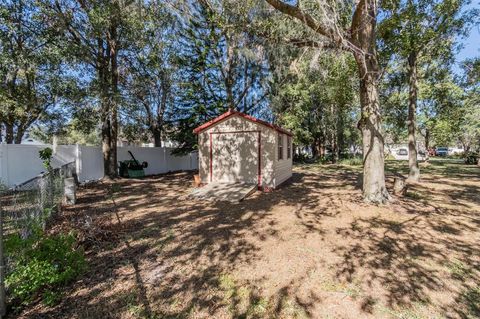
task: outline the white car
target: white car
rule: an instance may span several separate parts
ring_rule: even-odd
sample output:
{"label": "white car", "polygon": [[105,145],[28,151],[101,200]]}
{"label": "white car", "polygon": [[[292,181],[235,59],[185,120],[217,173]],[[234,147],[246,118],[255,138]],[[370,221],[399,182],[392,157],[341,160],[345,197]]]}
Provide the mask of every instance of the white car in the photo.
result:
{"label": "white car", "polygon": [[448,148],[448,155],[460,155],[464,153],[464,150],[462,146],[461,148],[455,147],[451,147],[453,148]]}
{"label": "white car", "polygon": [[[409,158],[408,148],[402,148],[404,147],[393,150],[392,151],[392,155],[395,159],[396,160],[408,160]],[[417,160],[421,161],[425,160],[425,155],[423,152],[419,151],[417,154]]]}

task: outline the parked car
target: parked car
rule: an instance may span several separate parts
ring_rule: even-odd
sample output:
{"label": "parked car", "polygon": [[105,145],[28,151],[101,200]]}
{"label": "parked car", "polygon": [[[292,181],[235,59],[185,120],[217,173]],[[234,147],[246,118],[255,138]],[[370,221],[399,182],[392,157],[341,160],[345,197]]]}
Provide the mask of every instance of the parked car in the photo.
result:
{"label": "parked car", "polygon": [[464,151],[463,147],[451,147],[453,148],[448,148],[448,155],[461,155],[465,152]]}
{"label": "parked car", "polygon": [[435,155],[437,156],[446,157],[448,154],[449,156],[448,151],[448,147],[437,147],[435,150]]}
{"label": "parked car", "polygon": [[[409,156],[408,149],[403,147],[395,150],[393,150],[392,155],[396,160],[406,160],[410,159],[408,157],[408,154]],[[425,160],[425,153],[421,151],[420,150],[417,154],[417,160],[421,160],[419,161]]]}

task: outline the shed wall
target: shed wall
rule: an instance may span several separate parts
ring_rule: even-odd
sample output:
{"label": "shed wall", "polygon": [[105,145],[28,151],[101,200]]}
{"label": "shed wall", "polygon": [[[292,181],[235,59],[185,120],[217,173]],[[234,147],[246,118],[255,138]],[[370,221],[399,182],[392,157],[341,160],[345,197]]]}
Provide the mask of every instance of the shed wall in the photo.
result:
{"label": "shed wall", "polygon": [[[232,116],[214,125],[202,132],[198,135],[199,149],[199,173],[203,183],[208,183],[210,179],[210,133],[214,133],[212,137],[213,144],[219,141],[216,139],[217,133],[224,132],[253,131],[261,131],[261,176],[262,186],[271,187],[275,187],[274,175],[275,147],[276,131],[268,127],[248,120],[239,116]],[[248,134],[257,144],[257,134],[252,134]],[[243,155],[254,157],[253,155]],[[249,153],[246,151],[241,154]],[[255,158],[250,159],[255,160]]]}
{"label": "shed wall", "polygon": [[[274,186],[275,188],[288,179],[292,176],[292,152],[292,144],[290,150],[290,158],[288,158],[287,153],[288,148],[287,147],[288,139],[286,134],[282,134],[277,132],[275,142],[275,151],[274,174]],[[278,134],[280,134],[284,137],[282,139],[283,145],[283,157],[280,161],[278,158]]]}

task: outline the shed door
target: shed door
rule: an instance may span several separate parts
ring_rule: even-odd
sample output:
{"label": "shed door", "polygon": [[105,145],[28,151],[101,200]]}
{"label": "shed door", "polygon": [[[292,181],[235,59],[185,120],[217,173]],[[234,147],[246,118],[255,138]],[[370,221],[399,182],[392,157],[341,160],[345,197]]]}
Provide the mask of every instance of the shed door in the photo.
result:
{"label": "shed door", "polygon": [[211,133],[212,145],[211,154],[212,158],[211,177],[212,181],[235,183],[235,182],[258,183],[260,171],[259,166],[259,132],[254,131],[244,132],[219,132]]}

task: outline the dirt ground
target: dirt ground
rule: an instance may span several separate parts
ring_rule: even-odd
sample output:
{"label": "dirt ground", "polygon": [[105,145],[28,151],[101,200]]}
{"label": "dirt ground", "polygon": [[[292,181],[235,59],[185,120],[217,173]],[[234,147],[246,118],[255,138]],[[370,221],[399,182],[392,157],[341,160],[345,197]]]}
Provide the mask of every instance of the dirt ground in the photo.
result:
{"label": "dirt ground", "polygon": [[[58,306],[48,307],[39,304],[29,307],[21,314],[21,318],[360,318],[480,318],[480,168],[444,160],[422,167],[422,183],[410,189],[406,197],[394,199],[389,206],[372,206],[362,202],[359,181],[360,167],[333,165],[311,165],[297,166],[290,181],[278,190],[271,193],[257,193],[237,204],[191,200],[187,198],[193,180],[191,173],[175,173],[138,180],[119,180],[114,187],[106,183],[85,186],[80,190],[78,205],[63,212],[63,217],[52,230],[73,228],[78,232],[85,248],[90,266],[87,274],[64,291],[64,297]],[[392,187],[394,173],[405,173],[406,163],[387,162],[388,182]]]}

